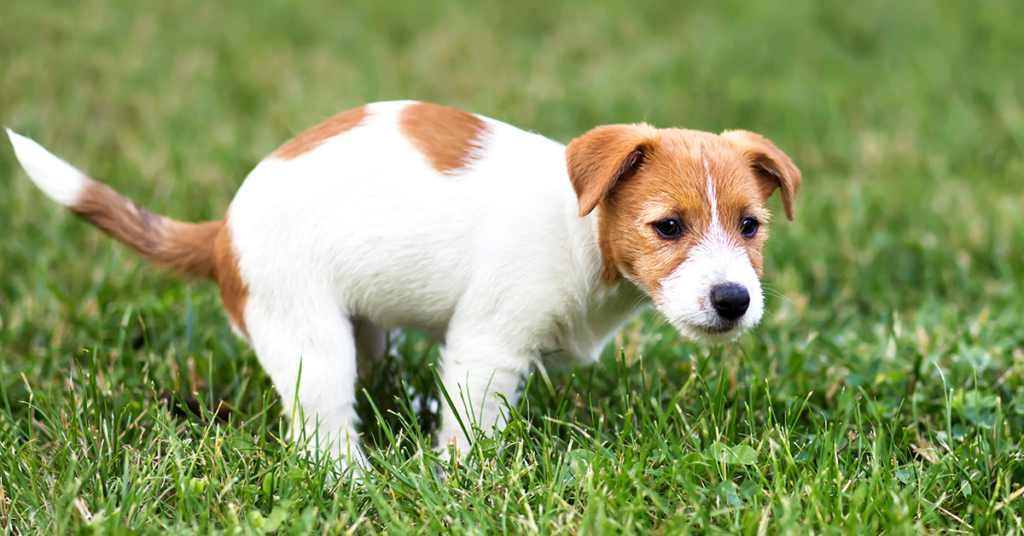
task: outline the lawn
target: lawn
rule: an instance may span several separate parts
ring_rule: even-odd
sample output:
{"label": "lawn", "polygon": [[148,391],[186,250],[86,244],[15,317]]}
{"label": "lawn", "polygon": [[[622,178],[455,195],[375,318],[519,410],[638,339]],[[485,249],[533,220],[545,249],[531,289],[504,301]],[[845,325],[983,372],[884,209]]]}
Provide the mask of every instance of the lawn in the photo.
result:
{"label": "lawn", "polygon": [[[477,112],[566,142],[598,124],[641,121],[713,131],[741,128],[762,132],[784,149],[804,172],[794,223],[777,216],[764,254],[768,313],[759,328],[726,347],[707,349],[682,340],[653,313],[627,326],[597,366],[533,375],[511,425],[456,466],[441,464],[430,448],[439,399],[432,382],[437,345],[412,333],[364,379],[363,426],[376,474],[362,482],[329,482],[327,469],[284,440],[281,408],[251,349],[232,336],[214,285],[175,278],[146,264],[48,200],[29,182],[5,140],[0,147],[0,530],[15,534],[437,534],[606,534],[742,533],[747,534],[1024,533],[1024,34],[1020,1],[701,2],[562,3],[538,0],[507,2],[378,2],[7,0],[0,15],[0,120],[155,211],[183,220],[219,219],[249,170],[283,141],[337,111],[374,101],[413,97]],[[232,411],[218,419],[212,412],[222,400]]]}

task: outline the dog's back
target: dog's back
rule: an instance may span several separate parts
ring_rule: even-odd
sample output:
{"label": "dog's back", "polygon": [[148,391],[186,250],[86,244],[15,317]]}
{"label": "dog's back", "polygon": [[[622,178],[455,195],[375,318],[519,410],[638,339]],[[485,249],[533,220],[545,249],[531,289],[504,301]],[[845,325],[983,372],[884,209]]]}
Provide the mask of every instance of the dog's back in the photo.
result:
{"label": "dog's back", "polygon": [[[403,121],[420,103],[390,102],[367,105],[357,123],[300,154],[273,155],[258,165],[238,191],[226,218],[241,272],[252,294],[266,288],[293,295],[329,291],[349,314],[364,316],[381,325],[412,327],[442,334],[466,292],[490,292],[502,303],[524,297],[538,287],[529,280],[552,281],[551,271],[567,264],[570,226],[583,223],[562,216],[576,201],[564,169],[564,146],[505,124],[444,108],[418,126],[447,141],[444,150],[465,143],[470,147],[463,157],[429,154],[429,147],[417,147],[415,135],[403,128]],[[468,140],[455,139],[460,132],[446,133],[445,114],[472,117],[477,123]],[[542,305],[535,299],[514,309],[538,309]]]}

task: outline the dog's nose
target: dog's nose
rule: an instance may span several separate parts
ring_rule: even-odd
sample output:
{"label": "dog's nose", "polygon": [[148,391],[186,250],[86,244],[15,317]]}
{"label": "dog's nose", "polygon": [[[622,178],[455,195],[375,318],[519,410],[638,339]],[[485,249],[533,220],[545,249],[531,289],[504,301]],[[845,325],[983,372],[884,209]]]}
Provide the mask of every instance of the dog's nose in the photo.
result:
{"label": "dog's nose", "polygon": [[749,294],[747,290],[744,286],[734,283],[727,283],[714,286],[711,290],[711,300],[714,307],[720,316],[727,320],[735,320],[743,315],[748,308],[750,300]]}

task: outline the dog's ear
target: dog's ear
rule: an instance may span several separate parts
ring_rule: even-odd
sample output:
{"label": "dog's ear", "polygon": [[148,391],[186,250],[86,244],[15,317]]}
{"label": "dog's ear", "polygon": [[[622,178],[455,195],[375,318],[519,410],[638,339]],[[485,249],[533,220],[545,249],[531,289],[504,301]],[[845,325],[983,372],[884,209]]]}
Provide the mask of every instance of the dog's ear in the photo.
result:
{"label": "dog's ear", "polygon": [[730,142],[745,158],[761,182],[765,199],[769,198],[776,188],[780,189],[784,209],[788,220],[793,221],[793,201],[802,181],[801,174],[790,158],[768,139],[758,134],[742,130],[723,131],[721,137]]}
{"label": "dog's ear", "polygon": [[591,213],[599,202],[607,196],[617,182],[628,177],[641,165],[645,157],[657,144],[657,133],[655,128],[645,123],[639,124],[609,125],[595,128],[570,143],[566,150],[566,160],[569,177],[578,199],[579,213],[581,217]]}

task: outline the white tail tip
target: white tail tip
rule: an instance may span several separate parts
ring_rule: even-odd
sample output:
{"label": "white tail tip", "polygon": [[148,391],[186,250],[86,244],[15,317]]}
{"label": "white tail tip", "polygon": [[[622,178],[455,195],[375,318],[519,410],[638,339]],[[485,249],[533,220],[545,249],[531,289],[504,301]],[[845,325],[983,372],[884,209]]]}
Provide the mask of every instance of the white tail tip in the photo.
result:
{"label": "white tail tip", "polygon": [[6,127],[7,133],[14,148],[15,153],[22,166],[35,184],[49,197],[64,206],[74,206],[78,203],[82,191],[90,179],[65,161],[57,157],[32,140],[16,133]]}

